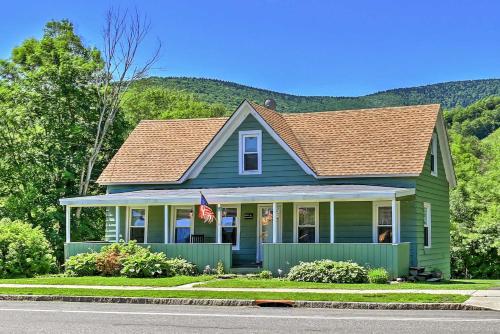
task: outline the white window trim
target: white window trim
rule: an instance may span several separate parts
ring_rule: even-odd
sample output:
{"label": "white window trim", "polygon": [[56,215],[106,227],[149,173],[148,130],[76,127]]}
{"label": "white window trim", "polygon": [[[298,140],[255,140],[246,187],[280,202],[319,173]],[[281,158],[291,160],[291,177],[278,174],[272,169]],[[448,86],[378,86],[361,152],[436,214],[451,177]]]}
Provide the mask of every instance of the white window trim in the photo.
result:
{"label": "white window trim", "polygon": [[171,206],[170,211],[171,211],[170,216],[170,242],[172,243],[176,243],[175,237],[176,221],[176,213],[177,209],[188,209],[192,210],[191,224],[190,227],[190,239],[192,234],[194,234],[194,229],[195,225],[194,221],[195,213],[195,207],[193,206],[189,206],[183,205],[185,206]]}
{"label": "white window trim", "polygon": [[[392,209],[392,205],[391,201],[374,201],[373,203],[372,218],[373,216],[372,227],[372,242],[377,244],[379,243],[378,238],[378,208],[381,207],[388,207]],[[397,223],[397,232],[399,233],[396,237],[397,242],[399,243],[400,241],[400,230],[401,232],[400,223],[400,201],[397,201],[397,207],[396,211],[397,220],[396,225]]]}
{"label": "white window trim", "polygon": [[431,153],[434,157],[433,167],[432,165],[431,168],[431,175],[437,177],[438,175],[438,156],[437,141],[437,137],[436,133],[433,133],[431,143]]}
{"label": "white window trim", "polygon": [[315,208],[315,243],[319,243],[319,203],[317,202],[305,202],[303,203],[294,203],[293,221],[294,225],[293,230],[293,239],[294,243],[298,243],[298,218],[299,220],[298,210],[301,206],[306,208],[311,207]]}
{"label": "white window trim", "polygon": [[132,216],[131,211],[135,209],[143,209],[145,210],[145,214],[144,237],[144,244],[147,244],[148,226],[148,206],[127,206],[126,215],[126,227],[127,225],[126,232],[126,238],[127,242],[130,242],[130,236],[131,220]]}
{"label": "white window trim", "polygon": [[427,236],[428,238],[428,246],[425,246],[425,242],[423,247],[427,249],[432,247],[432,213],[431,204],[427,202],[423,202],[424,208],[424,215],[426,215],[426,220],[424,220],[424,227],[427,226],[428,230]]}
{"label": "white window trim", "polygon": [[[272,209],[272,203],[268,203],[264,204],[258,204],[257,207],[257,213],[256,222],[257,226],[256,245],[257,243],[256,260],[260,261],[259,256],[260,258],[260,241],[261,227],[260,222],[261,216],[260,216],[262,208],[266,208],[271,207]],[[282,219],[283,215],[283,207],[282,203],[278,203],[279,212],[280,212],[279,218],[277,242],[280,243],[282,242],[282,231],[283,223]]]}
{"label": "white window trim", "polygon": [[[236,226],[237,230],[236,243],[237,244],[232,246],[232,250],[240,250],[240,241],[241,223],[240,225],[241,219],[241,205],[237,204],[233,205],[221,205],[220,210],[221,208],[221,213],[223,212],[224,209],[233,208],[237,208]],[[218,225],[219,230],[220,228],[221,234],[221,243],[222,241],[222,223],[221,221]],[[222,213],[221,215],[222,218]]]}
{"label": "white window trim", "polygon": [[[240,131],[239,134],[239,175],[251,175],[262,174],[262,130],[250,130],[248,131]],[[245,137],[250,137],[254,135],[257,139],[257,145],[258,165],[258,170],[246,171],[244,169],[244,141]]]}

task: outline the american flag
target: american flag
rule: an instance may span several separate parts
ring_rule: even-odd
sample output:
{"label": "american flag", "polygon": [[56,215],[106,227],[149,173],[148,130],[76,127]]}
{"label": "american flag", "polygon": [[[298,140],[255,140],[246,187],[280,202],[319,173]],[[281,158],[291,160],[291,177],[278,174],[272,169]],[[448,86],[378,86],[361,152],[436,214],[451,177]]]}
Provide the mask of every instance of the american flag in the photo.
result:
{"label": "american flag", "polygon": [[208,203],[206,199],[203,194],[201,194],[201,198],[198,216],[201,219],[206,223],[212,223],[215,219],[215,215],[212,209],[210,208]]}

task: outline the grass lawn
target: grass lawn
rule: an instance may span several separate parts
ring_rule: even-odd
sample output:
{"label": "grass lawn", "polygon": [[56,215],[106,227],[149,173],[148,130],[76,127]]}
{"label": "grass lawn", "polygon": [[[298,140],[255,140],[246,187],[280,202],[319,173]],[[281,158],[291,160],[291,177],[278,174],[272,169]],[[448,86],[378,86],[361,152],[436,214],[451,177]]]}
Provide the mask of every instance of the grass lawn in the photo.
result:
{"label": "grass lawn", "polygon": [[58,276],[43,276],[32,278],[6,279],[0,279],[0,284],[40,284],[63,285],[97,285],[108,286],[112,285],[117,286],[156,286],[169,287],[182,285],[197,282],[207,281],[213,279],[213,276],[201,275],[203,276],[180,276],[160,278],[138,278],[116,277],[89,276],[85,277],[68,277],[60,275]]}
{"label": "grass lawn", "polygon": [[278,279],[238,278],[233,279],[221,280],[215,280],[195,285],[198,287],[215,287],[238,288],[302,288],[325,289],[379,289],[436,289],[459,290],[471,290],[488,289],[495,286],[500,286],[500,280],[451,280],[446,282],[436,283],[421,282],[415,283],[385,284],[346,284],[322,283],[296,282]]}
{"label": "grass lawn", "polygon": [[281,300],[279,299],[292,300],[325,301],[354,302],[403,302],[426,303],[461,303],[468,299],[468,296],[456,295],[452,294],[446,295],[416,294],[387,293],[373,294],[348,294],[326,293],[286,293],[264,292],[239,292],[235,291],[231,292],[203,291],[163,291],[141,290],[129,291],[131,290],[103,290],[81,289],[47,288],[0,288],[0,294],[7,295],[53,295],[76,296],[102,296],[125,297],[179,298],[210,299],[245,299],[249,300],[262,299]]}

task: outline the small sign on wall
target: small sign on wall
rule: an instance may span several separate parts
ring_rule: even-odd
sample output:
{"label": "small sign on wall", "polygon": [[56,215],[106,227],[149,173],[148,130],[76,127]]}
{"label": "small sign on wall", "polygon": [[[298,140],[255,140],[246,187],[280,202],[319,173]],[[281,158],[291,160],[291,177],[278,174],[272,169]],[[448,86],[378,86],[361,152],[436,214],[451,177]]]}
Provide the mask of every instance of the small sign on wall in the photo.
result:
{"label": "small sign on wall", "polygon": [[254,214],[252,213],[245,213],[244,215],[244,219],[252,219],[254,218]]}

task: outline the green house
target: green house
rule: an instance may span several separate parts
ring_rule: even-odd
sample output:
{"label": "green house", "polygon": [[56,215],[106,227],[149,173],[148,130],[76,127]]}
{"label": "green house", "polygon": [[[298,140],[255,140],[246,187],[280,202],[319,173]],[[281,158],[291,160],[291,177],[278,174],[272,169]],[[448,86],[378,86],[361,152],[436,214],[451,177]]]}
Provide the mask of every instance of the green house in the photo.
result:
{"label": "green house", "polygon": [[[131,134],[96,181],[108,189],[105,195],[61,199],[60,203],[66,207],[66,256],[98,249],[109,242],[136,240],[170,257],[181,256],[203,268],[207,265],[214,267],[221,260],[227,270],[237,271],[266,269],[285,273],[298,262],[319,259],[350,260],[369,267],[385,267],[393,277],[407,276],[410,265],[424,267],[428,270],[440,270],[446,278],[450,276],[449,231],[449,188],[456,184],[445,127],[439,105],[428,105],[310,113],[277,113],[269,103],[269,108],[244,101],[232,115],[224,118],[142,121]],[[71,242],[70,227],[72,209],[78,207],[102,207],[106,214],[105,241]],[[201,192],[208,202],[214,217],[212,222],[200,217]]]}

